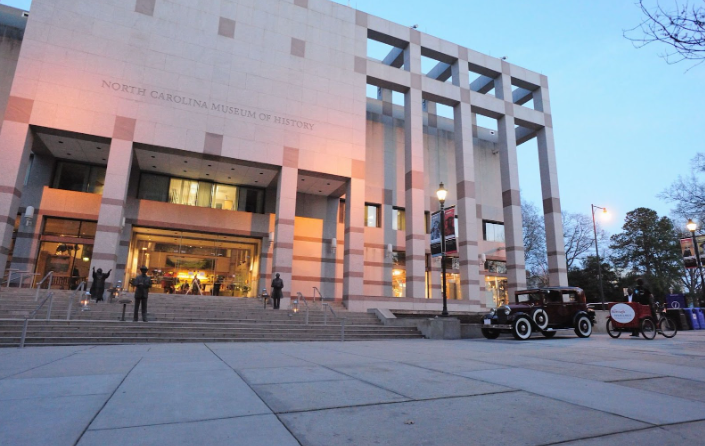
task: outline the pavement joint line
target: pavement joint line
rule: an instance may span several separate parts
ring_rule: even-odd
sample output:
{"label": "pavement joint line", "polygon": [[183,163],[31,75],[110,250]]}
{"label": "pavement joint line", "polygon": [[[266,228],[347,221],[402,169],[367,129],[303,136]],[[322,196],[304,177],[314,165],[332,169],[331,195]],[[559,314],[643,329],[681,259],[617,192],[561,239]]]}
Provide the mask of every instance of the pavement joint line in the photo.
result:
{"label": "pavement joint line", "polygon": [[70,354],[46,363],[32,367],[16,373],[1,377],[0,376],[0,380],[8,379],[13,377],[36,369],[42,367],[49,365],[54,363],[71,357],[79,353],[79,351],[83,351],[94,347],[88,347],[77,351],[75,351]]}
{"label": "pavement joint line", "polygon": [[272,413],[255,413],[253,414],[237,415],[235,416],[219,417],[199,419],[178,421],[165,422],[148,424],[144,424],[124,426],[107,427],[88,429],[90,432],[109,431],[122,430],[127,429],[140,428],[161,426],[185,424],[189,424],[213,421],[255,417],[275,415]]}
{"label": "pavement joint line", "polygon": [[[343,372],[321,364],[317,364],[317,365],[332,372],[337,373],[350,377],[351,379],[359,381],[377,388],[391,393],[400,397],[412,400],[414,399],[410,397],[382,386],[351,375]],[[309,360],[296,357],[287,353],[283,354],[309,363],[316,364],[313,362]],[[393,360],[389,362],[394,362]]]}
{"label": "pavement joint line", "polygon": [[[659,376],[654,376],[642,378],[632,378],[620,379],[603,381],[603,382],[608,383],[617,383],[626,382],[641,381],[657,379],[666,378],[674,378],[673,376],[667,375],[663,375]],[[690,380],[688,381],[692,381],[694,380]]]}
{"label": "pavement joint line", "polygon": [[[0,401],[22,401],[39,399],[56,398],[64,398],[79,397],[94,396],[105,395],[109,395],[109,393],[87,393],[89,394],[84,394],[62,395],[58,395],[49,397],[43,396],[30,397],[22,398],[18,398],[0,399]],[[88,375],[83,375],[80,377],[87,376]],[[96,375],[91,375],[94,376]]]}
{"label": "pavement joint line", "polygon": [[350,409],[369,407],[384,406],[413,403],[418,402],[441,401],[457,399],[470,398],[508,393],[523,392],[521,389],[511,389],[509,390],[505,390],[485,393],[472,395],[456,395],[439,397],[427,398],[410,399],[403,401],[387,401],[372,403],[355,404],[353,405],[328,407],[311,409],[294,410],[288,411],[277,412],[275,413],[283,415],[305,413],[312,413],[331,410]]}
{"label": "pavement joint line", "polygon": [[704,419],[686,421],[682,422],[666,423],[656,425],[645,422],[648,426],[626,430],[625,431],[609,433],[592,436],[588,436],[575,439],[543,444],[536,446],[552,446],[585,440],[600,438],[604,438],[621,434],[645,431],[655,429],[666,430],[663,428],[668,427],[686,425],[694,423],[698,423],[705,421],[705,417]]}
{"label": "pavement joint line", "polygon": [[244,378],[239,372],[224,360],[214,351],[210,347],[207,343],[202,344],[215,356],[228,367],[242,380],[244,384],[248,386],[253,393],[260,399],[267,409],[269,409],[270,413],[274,415],[281,424],[287,431],[291,436],[299,445],[304,446],[301,442],[292,431],[289,427],[269,405],[259,394]]}
{"label": "pavement joint line", "polygon": [[142,361],[143,357],[136,362],[133,366],[125,375],[105,401],[98,411],[96,412],[88,423],[82,431],[72,446],[77,446],[80,441],[85,434],[89,429],[91,425],[112,398],[130,374],[141,361]]}
{"label": "pavement joint line", "polygon": [[255,386],[279,385],[294,384],[312,383],[327,382],[350,381],[355,379],[349,378],[335,379],[317,379],[306,381],[284,381],[280,382],[256,383],[252,383],[248,381],[247,382],[250,387]]}

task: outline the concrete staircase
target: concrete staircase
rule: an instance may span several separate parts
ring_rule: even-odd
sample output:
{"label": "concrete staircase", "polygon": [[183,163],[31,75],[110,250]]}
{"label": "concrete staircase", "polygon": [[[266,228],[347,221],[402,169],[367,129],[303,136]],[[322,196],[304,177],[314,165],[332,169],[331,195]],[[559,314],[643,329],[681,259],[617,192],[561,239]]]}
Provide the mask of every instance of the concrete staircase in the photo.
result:
{"label": "concrete staircase", "polygon": [[[120,321],[123,305],[116,302],[90,302],[89,311],[81,311],[77,294],[73,299],[71,318],[67,321],[67,312],[72,291],[55,290],[50,318],[46,320],[48,304],[43,307],[34,318],[29,321],[25,346],[129,344],[163,342],[220,342],[283,341],[341,341],[341,321],[328,312],[326,325],[323,307],[320,302],[309,302],[309,325],[305,324],[305,307],[301,303],[299,313],[293,314],[285,308],[274,310],[270,307],[264,309],[262,300],[227,297],[151,294],[148,301],[150,323],[132,322],[133,304],[127,304],[126,322]],[[39,305],[34,300],[35,290],[21,289],[3,289],[0,293],[0,347],[19,346],[24,319]],[[328,302],[338,316],[345,318],[345,341],[356,340],[419,338],[423,336],[414,328],[400,327],[386,327],[372,314],[348,312],[341,303]]]}

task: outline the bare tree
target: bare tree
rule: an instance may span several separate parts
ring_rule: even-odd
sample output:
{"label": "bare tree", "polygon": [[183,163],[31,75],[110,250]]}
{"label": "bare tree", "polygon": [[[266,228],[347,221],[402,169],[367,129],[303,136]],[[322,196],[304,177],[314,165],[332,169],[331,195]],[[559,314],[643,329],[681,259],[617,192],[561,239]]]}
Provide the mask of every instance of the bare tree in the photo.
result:
{"label": "bare tree", "polygon": [[671,9],[664,8],[657,0],[653,6],[646,6],[644,0],[639,0],[636,4],[645,16],[641,23],[633,28],[623,31],[624,37],[632,41],[636,48],[641,48],[653,42],[659,42],[666,45],[667,49],[661,56],[668,64],[672,64],[687,60],[697,61],[696,65],[702,63],[705,59],[705,3],[701,0],[673,0]]}
{"label": "bare tree", "polygon": [[[564,233],[564,241],[565,247],[567,268],[569,269],[574,265],[575,261],[584,257],[586,253],[589,254],[594,248],[594,243],[595,237],[592,220],[590,216],[583,214],[563,212],[562,216]],[[597,226],[597,239],[600,250],[604,253],[602,245],[607,243],[609,238],[605,231],[599,228],[599,223]],[[607,256],[601,255],[602,260]]]}
{"label": "bare tree", "polygon": [[686,220],[691,218],[696,221],[705,222],[705,183],[699,179],[698,174],[705,172],[705,154],[699,153],[691,160],[691,171],[690,175],[685,177],[681,176],[665,190],[658,197],[674,202],[676,207],[672,211],[676,216]]}

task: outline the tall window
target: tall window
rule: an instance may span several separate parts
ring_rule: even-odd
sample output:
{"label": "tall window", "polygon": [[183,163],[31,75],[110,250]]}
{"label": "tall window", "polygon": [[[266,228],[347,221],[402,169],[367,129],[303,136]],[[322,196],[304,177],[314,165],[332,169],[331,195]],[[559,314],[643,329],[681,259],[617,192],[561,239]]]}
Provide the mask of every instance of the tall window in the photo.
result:
{"label": "tall window", "polygon": [[405,230],[405,212],[404,208],[393,207],[392,212],[392,230]]}
{"label": "tall window", "polygon": [[505,238],[504,227],[503,223],[488,221],[483,221],[483,237],[485,241],[500,242],[505,243]]}
{"label": "tall window", "polygon": [[344,199],[340,199],[339,203],[338,216],[338,222],[341,223],[345,223],[345,212],[346,214],[345,205],[345,201]]}
{"label": "tall window", "polygon": [[380,227],[380,205],[365,203],[365,226],[370,227]]}
{"label": "tall window", "polygon": [[99,194],[102,194],[105,181],[106,167],[67,162],[61,162],[57,163],[52,187],[58,189]]}
{"label": "tall window", "polygon": [[235,210],[256,213],[264,213],[264,190],[256,188],[245,187],[172,177],[161,175],[142,173],[137,198],[178,204],[227,210]]}

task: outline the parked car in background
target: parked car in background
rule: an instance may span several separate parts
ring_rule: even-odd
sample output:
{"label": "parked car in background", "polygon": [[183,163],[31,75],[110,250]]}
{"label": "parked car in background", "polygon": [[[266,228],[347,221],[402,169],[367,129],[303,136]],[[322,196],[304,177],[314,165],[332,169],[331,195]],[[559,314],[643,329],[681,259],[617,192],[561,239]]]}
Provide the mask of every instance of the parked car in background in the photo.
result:
{"label": "parked car in background", "polygon": [[516,339],[523,340],[529,339],[533,333],[539,332],[549,339],[559,332],[574,331],[580,338],[586,338],[590,336],[595,322],[595,312],[587,307],[584,291],[580,288],[574,287],[546,287],[516,291],[515,296],[515,302],[508,305],[504,305],[490,311],[483,320],[482,333],[486,339],[496,339],[502,332],[510,332]]}

